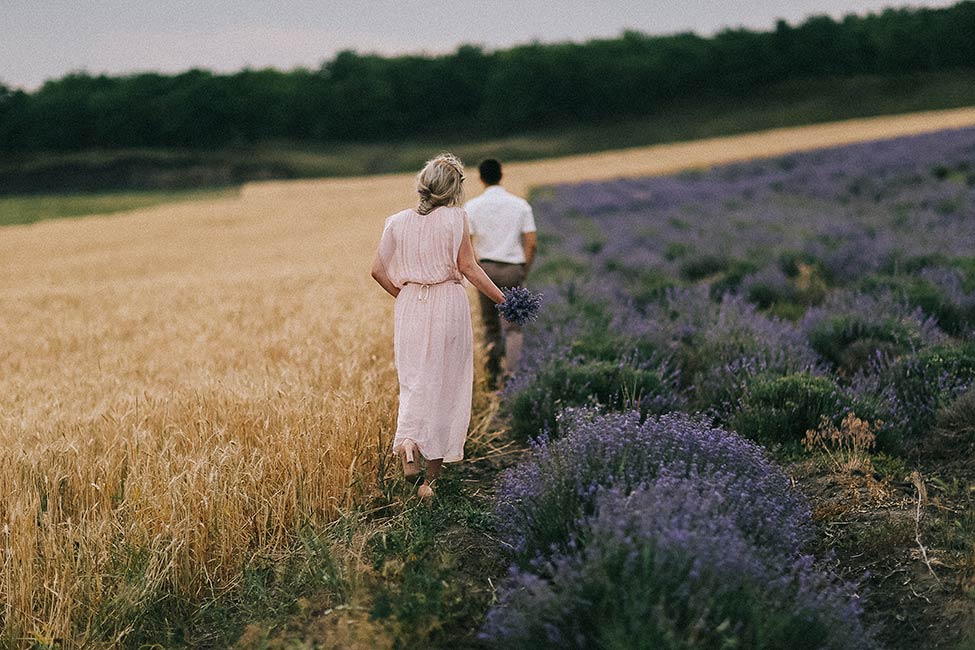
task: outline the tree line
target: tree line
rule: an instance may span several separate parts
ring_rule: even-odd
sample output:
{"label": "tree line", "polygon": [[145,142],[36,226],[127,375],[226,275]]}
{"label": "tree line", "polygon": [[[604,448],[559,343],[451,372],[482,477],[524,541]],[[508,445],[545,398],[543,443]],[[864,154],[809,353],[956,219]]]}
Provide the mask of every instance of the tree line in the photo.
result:
{"label": "tree line", "polygon": [[491,52],[468,44],[447,55],[386,57],[343,51],[316,70],[244,70],[230,75],[195,69],[174,76],[155,73],[113,76],[72,73],[29,93],[0,85],[0,149],[10,152],[147,147],[219,147],[275,141],[328,142],[379,141],[431,134],[461,134],[480,137],[522,132],[538,128],[643,116],[675,98],[716,98],[749,93],[760,87],[790,79],[867,74],[885,75],[975,66],[975,0],[967,0],[944,9],[899,9],[835,20],[827,16],[814,16],[795,26],[781,21],[770,31],[731,29],[706,38],[690,33],[657,37],[630,31],[620,37],[579,43],[531,44]]}

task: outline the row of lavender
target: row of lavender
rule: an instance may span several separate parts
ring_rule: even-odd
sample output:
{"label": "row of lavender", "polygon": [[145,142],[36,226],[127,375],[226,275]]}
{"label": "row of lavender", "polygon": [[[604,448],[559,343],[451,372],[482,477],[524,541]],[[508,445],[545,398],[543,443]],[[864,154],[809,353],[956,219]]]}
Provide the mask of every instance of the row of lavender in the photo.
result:
{"label": "row of lavender", "polygon": [[845,584],[806,553],[811,535],[810,509],[762,447],[727,429],[767,442],[793,444],[822,417],[837,420],[849,410],[878,421],[888,451],[916,442],[975,380],[975,348],[967,342],[975,322],[975,248],[975,129],[833,150],[673,177],[557,188],[535,200],[547,253],[539,274],[548,280],[546,310],[531,332],[518,379],[508,386],[504,405],[515,432],[535,441],[530,458],[507,473],[499,489],[498,521],[515,563],[482,635],[495,647],[719,648],[724,647],[867,648],[876,644],[862,624],[855,585]]}
{"label": "row of lavender", "polygon": [[639,414],[603,414],[586,409],[563,411],[558,440],[536,442],[530,459],[506,473],[499,490],[498,519],[502,535],[515,559],[496,606],[491,610],[481,637],[495,647],[509,649],[576,648],[716,649],[733,647],[856,650],[877,647],[870,630],[863,627],[856,585],[844,583],[806,552],[812,530],[809,506],[762,447],[699,418],[675,413],[640,420]]}

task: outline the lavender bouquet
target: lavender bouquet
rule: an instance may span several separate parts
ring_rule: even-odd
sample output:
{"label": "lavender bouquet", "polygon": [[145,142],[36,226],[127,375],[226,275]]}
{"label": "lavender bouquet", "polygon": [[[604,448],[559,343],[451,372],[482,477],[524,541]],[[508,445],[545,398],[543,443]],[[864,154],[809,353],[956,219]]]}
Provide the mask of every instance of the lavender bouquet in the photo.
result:
{"label": "lavender bouquet", "polygon": [[518,325],[522,325],[532,321],[536,318],[541,304],[542,295],[533,293],[525,287],[508,287],[501,290],[506,300],[496,306],[501,316],[507,321]]}

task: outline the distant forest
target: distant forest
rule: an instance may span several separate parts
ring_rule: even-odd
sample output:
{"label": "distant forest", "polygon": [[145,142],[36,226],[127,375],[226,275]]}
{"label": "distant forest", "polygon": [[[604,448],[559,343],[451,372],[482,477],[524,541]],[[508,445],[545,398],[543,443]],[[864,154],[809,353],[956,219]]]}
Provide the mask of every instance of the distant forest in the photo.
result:
{"label": "distant forest", "polygon": [[727,30],[708,38],[689,33],[657,37],[629,31],[618,38],[581,43],[531,44],[493,52],[465,44],[450,55],[381,57],[344,50],[317,70],[245,70],[229,75],[195,69],[176,75],[149,73],[115,77],[75,73],[46,83],[32,94],[0,85],[0,151],[18,152],[159,147],[211,148],[281,141],[320,143],[385,141],[434,134],[492,137],[551,127],[644,116],[674,97],[708,99],[743,95],[782,80],[870,74],[898,74],[975,66],[975,0],[967,0],[945,9],[901,9],[835,20],[826,16],[813,17],[796,26],[780,21],[773,31]]}

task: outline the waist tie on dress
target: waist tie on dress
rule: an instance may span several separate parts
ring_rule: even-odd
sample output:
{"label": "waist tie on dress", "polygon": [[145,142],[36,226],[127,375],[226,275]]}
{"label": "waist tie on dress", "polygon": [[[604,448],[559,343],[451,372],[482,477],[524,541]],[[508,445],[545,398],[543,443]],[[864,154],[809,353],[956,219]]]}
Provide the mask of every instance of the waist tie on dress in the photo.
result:
{"label": "waist tie on dress", "polygon": [[420,302],[424,302],[428,299],[430,287],[450,283],[457,284],[461,284],[460,280],[451,278],[437,282],[429,283],[407,282],[403,285],[410,284],[417,285],[419,288],[418,299]]}

